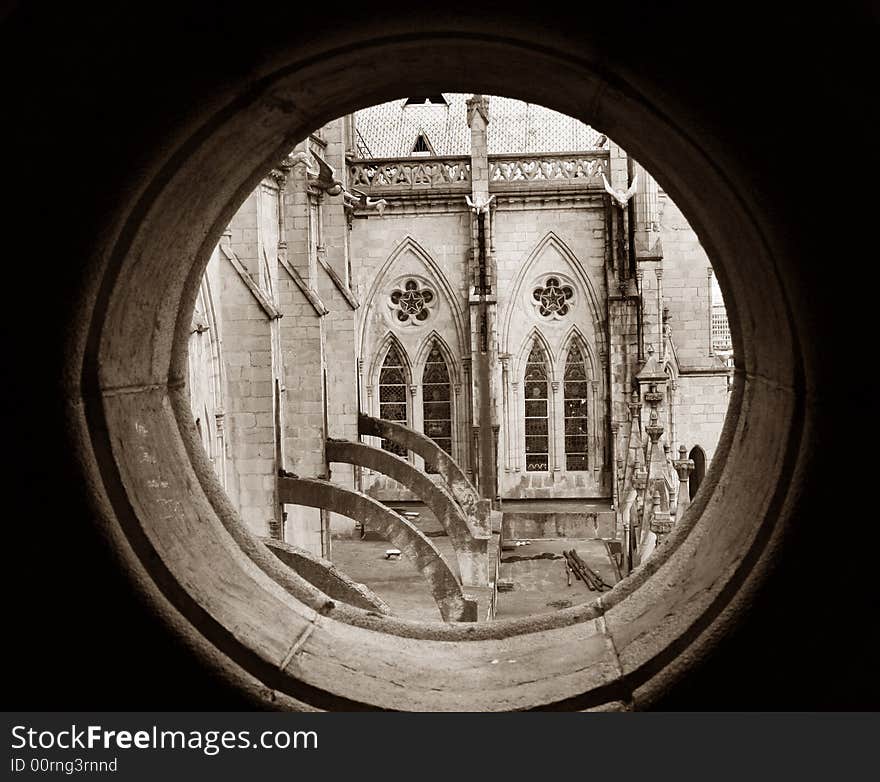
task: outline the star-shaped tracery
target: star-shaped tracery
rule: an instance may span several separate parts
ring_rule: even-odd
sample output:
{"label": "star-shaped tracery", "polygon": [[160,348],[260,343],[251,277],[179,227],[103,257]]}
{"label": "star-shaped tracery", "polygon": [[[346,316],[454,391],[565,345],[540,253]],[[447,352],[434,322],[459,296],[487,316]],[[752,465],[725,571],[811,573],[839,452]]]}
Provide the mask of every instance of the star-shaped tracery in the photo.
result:
{"label": "star-shaped tracery", "polygon": [[393,290],[390,297],[392,305],[397,309],[395,315],[398,321],[405,323],[412,318],[416,321],[423,321],[427,319],[429,312],[428,306],[434,299],[434,293],[429,288],[420,288],[418,282],[412,278],[404,283],[403,289],[397,289]]}
{"label": "star-shaped tracery", "polygon": [[561,317],[567,314],[574,295],[572,287],[562,284],[559,278],[551,276],[546,279],[544,286],[536,287],[533,291],[533,296],[540,315],[547,317]]}

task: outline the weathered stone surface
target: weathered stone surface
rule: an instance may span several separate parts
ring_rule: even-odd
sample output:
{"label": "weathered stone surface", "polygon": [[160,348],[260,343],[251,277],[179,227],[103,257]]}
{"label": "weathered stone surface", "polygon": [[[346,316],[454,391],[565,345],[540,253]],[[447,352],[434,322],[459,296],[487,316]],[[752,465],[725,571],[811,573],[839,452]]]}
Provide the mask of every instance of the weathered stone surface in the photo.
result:
{"label": "weathered stone surface", "polygon": [[489,505],[482,501],[469,479],[455,460],[428,437],[402,424],[377,418],[361,413],[358,417],[358,434],[380,437],[390,440],[420,455],[425,461],[428,467],[436,470],[445,481],[452,495],[465,512],[473,537],[487,537],[491,533],[488,520]]}
{"label": "weathered stone surface", "polygon": [[324,508],[359,521],[368,529],[375,530],[407,554],[427,580],[445,621],[476,621],[476,603],[462,595],[461,586],[448,564],[430,541],[410,522],[370,497],[323,480],[284,477],[278,479],[281,502]]}
{"label": "weathered stone surface", "polygon": [[262,542],[274,555],[321,591],[330,597],[363,609],[377,611],[383,614],[391,614],[390,609],[382,599],[363,584],[357,583],[340,571],[328,560],[317,557],[304,549],[300,549],[273,538],[263,538]]}
{"label": "weathered stone surface", "polygon": [[503,512],[503,539],[572,538],[610,538],[614,536],[614,512],[610,510],[591,512],[553,512],[525,511]]}
{"label": "weathered stone surface", "polygon": [[487,566],[487,550],[488,536],[475,539],[464,513],[446,489],[406,461],[387,451],[364,443],[335,440],[329,440],[325,443],[328,462],[342,462],[369,468],[387,475],[410,489],[428,505],[449,536],[456,553],[462,584],[468,586],[486,586],[488,577]]}

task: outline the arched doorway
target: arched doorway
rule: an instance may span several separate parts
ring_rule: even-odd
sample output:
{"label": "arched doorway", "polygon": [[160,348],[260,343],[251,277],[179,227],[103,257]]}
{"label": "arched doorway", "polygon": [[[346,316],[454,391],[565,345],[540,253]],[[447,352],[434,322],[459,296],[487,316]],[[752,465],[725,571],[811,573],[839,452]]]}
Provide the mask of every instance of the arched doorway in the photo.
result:
{"label": "arched doorway", "polygon": [[705,474],[706,466],[706,456],[701,446],[697,445],[690,450],[689,459],[693,460],[694,464],[694,468],[689,479],[689,492],[691,501],[693,501]]}

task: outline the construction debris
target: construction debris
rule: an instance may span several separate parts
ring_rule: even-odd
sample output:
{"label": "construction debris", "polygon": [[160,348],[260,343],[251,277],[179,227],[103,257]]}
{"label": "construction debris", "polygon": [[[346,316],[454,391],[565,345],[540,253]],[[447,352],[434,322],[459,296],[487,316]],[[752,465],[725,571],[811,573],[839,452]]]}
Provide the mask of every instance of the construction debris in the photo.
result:
{"label": "construction debris", "polygon": [[611,588],[611,586],[604,582],[600,575],[589,567],[574,549],[562,552],[566,560],[566,566],[569,574],[573,573],[577,579],[584,582],[591,591],[603,591]]}

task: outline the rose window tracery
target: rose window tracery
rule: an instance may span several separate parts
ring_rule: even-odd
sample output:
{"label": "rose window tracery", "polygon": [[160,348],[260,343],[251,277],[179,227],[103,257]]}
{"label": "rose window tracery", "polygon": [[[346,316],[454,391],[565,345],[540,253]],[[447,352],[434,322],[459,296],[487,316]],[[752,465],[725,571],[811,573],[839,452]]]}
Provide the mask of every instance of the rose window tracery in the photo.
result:
{"label": "rose window tracery", "polygon": [[542,317],[555,318],[564,317],[569,311],[575,293],[571,286],[563,283],[558,277],[550,276],[545,281],[543,286],[536,287],[533,291],[533,299],[538,312]]}
{"label": "rose window tracery", "polygon": [[429,306],[434,300],[434,293],[428,288],[419,286],[418,280],[408,279],[404,284],[403,289],[396,289],[392,291],[390,298],[392,307],[395,311],[395,317],[400,323],[415,322],[424,322],[429,316]]}

